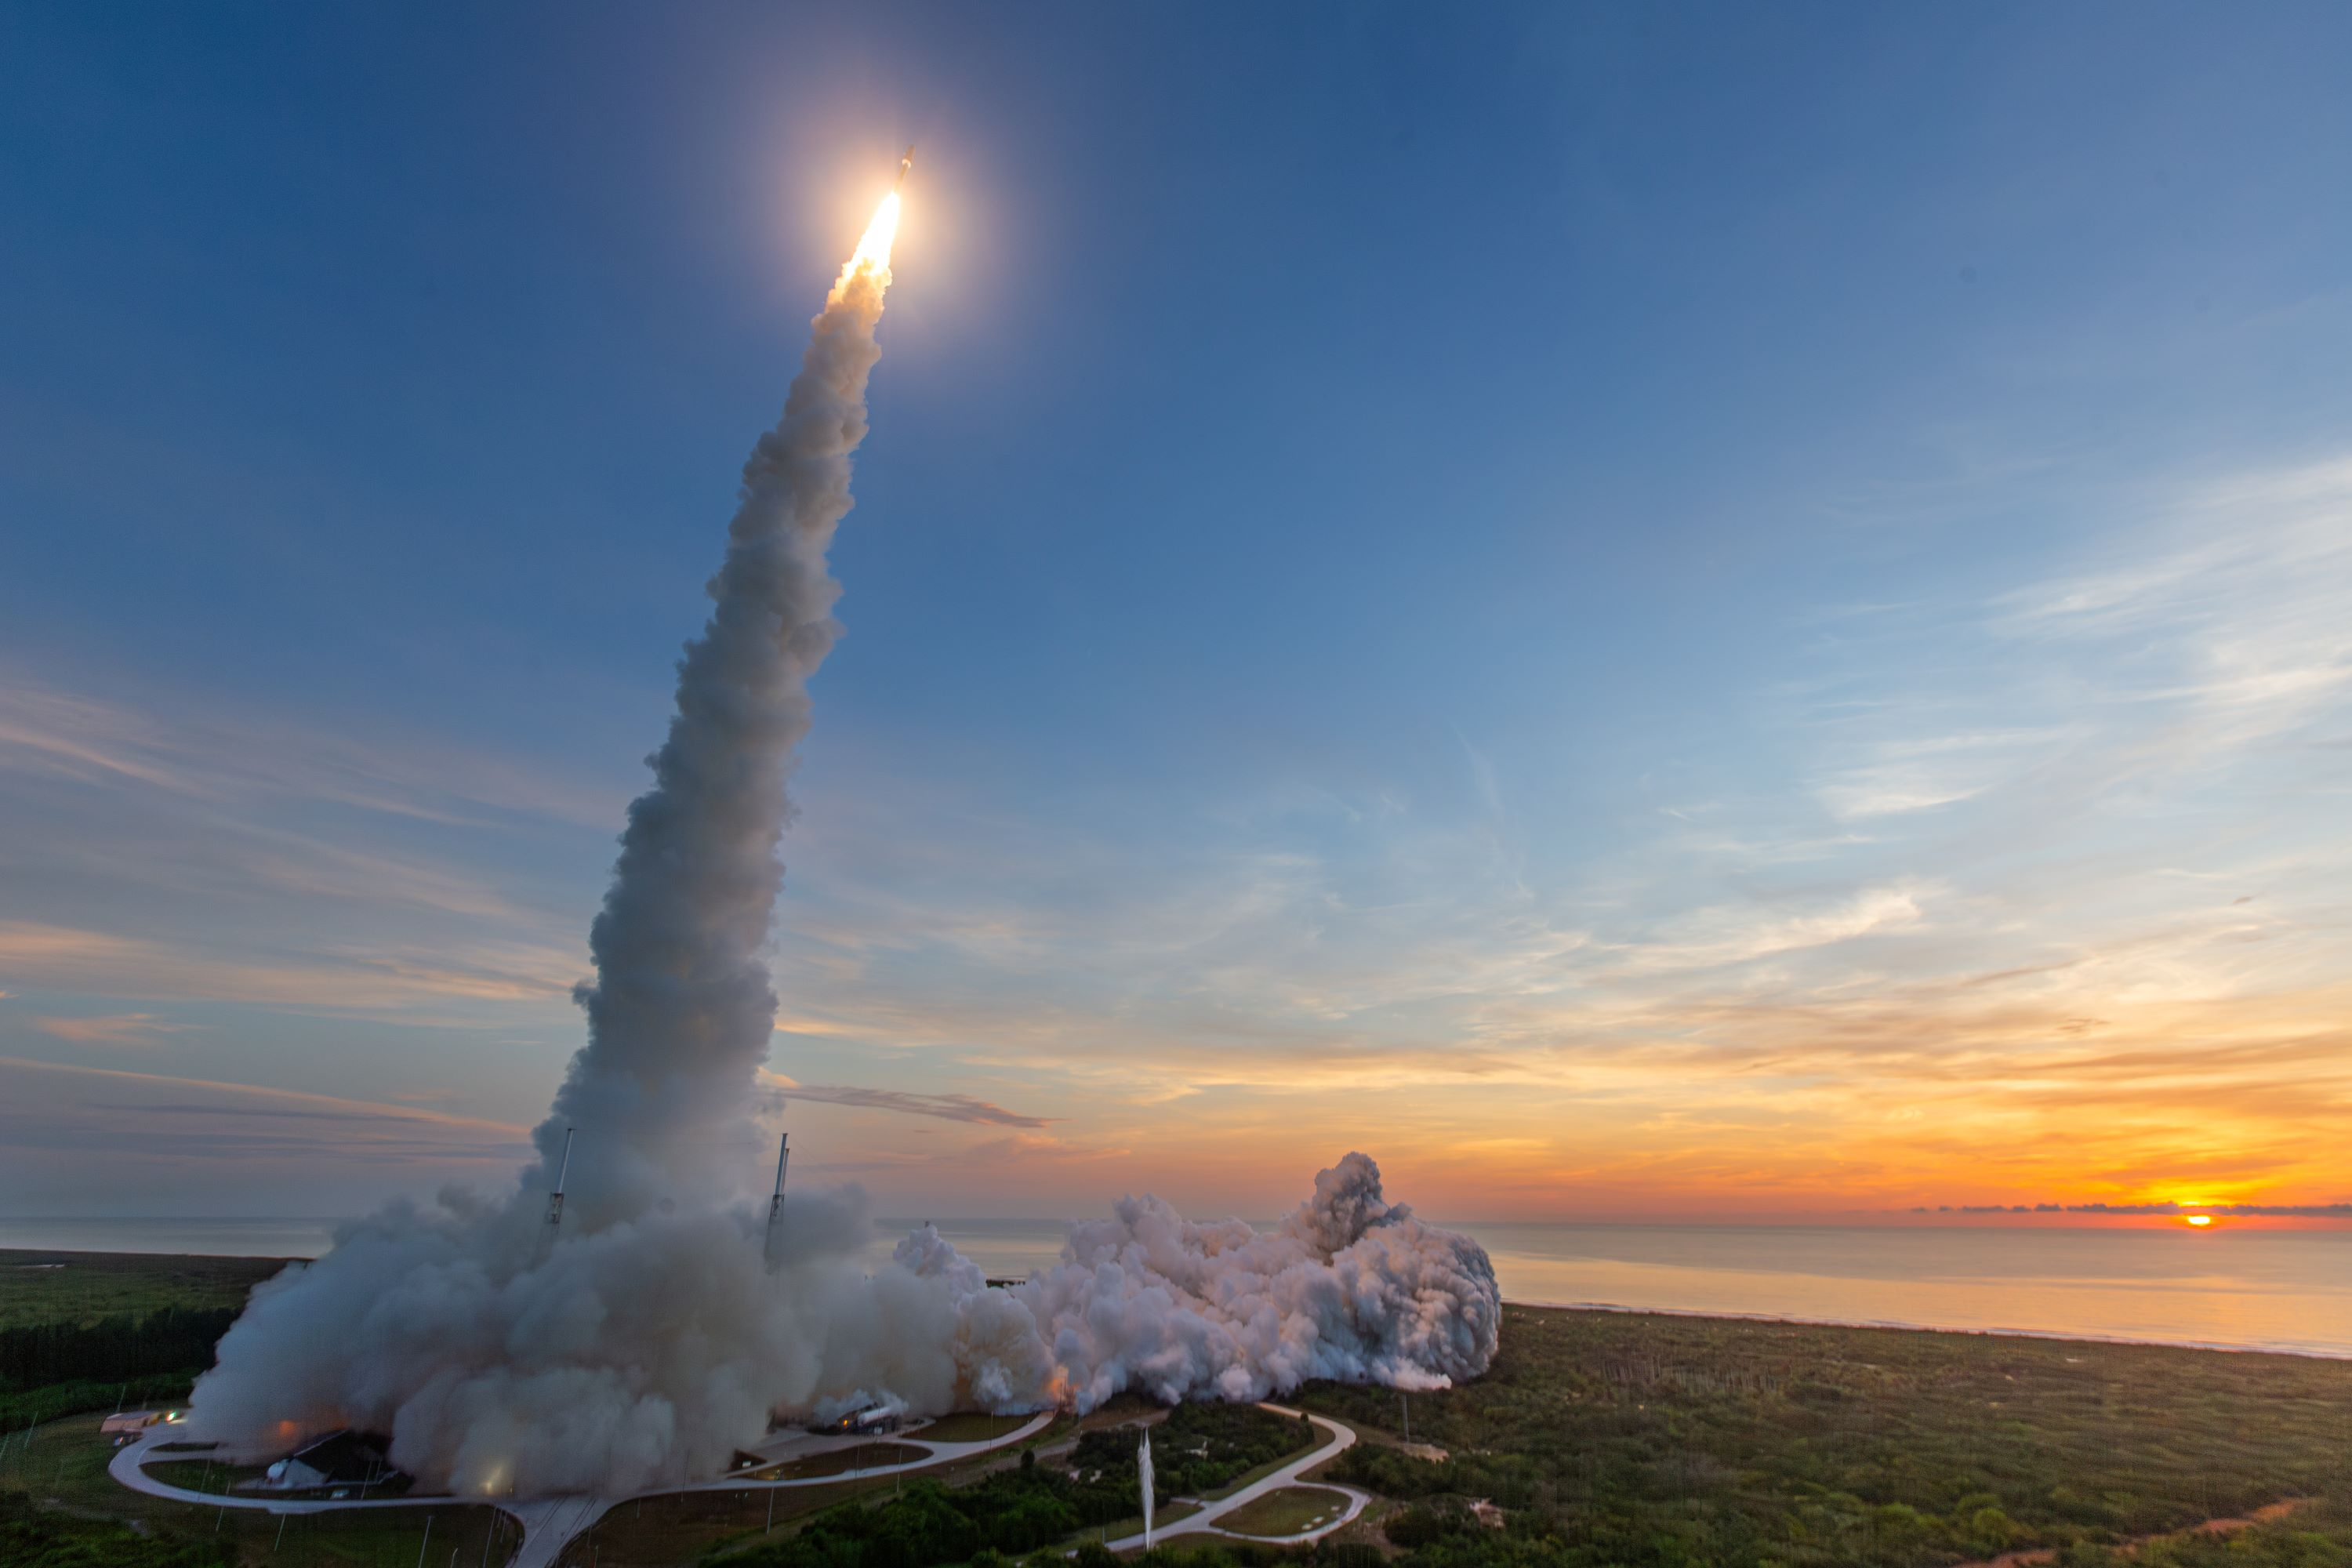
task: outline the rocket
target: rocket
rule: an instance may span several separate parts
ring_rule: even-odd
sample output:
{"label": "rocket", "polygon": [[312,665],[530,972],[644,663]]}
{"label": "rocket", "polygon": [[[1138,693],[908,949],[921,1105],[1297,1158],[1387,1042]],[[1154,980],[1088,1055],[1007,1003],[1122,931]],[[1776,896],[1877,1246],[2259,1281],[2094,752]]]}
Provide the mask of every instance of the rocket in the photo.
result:
{"label": "rocket", "polygon": [[904,181],[910,169],[916,148],[914,144],[910,144],[903,154],[897,180],[893,187],[895,192],[903,187]]}

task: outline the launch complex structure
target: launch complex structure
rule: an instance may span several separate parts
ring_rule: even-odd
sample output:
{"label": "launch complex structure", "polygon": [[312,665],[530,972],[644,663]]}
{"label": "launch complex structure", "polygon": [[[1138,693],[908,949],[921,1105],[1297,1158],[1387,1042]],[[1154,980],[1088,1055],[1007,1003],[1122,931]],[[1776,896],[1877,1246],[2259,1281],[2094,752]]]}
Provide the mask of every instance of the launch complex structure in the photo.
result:
{"label": "launch complex structure", "polygon": [[[776,1262],[780,1250],[789,1154],[789,1131],[780,1134],[779,1158],[764,1231],[763,1258],[771,1267]],[[578,1128],[567,1127],[557,1179],[549,1196],[541,1229],[539,1255],[542,1259],[552,1247],[561,1232],[570,1158]]]}

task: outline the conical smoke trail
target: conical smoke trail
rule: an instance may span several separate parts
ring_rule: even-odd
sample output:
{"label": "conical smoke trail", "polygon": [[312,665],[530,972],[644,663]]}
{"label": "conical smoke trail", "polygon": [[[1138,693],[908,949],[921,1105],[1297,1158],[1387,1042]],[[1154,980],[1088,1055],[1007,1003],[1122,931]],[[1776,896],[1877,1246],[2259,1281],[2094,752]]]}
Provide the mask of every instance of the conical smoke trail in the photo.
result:
{"label": "conical smoke trail", "polygon": [[[713,613],[677,666],[677,708],[648,791],[632,804],[613,883],[591,935],[597,978],[579,990],[590,1031],[535,1138],[541,1160],[504,1205],[450,1190],[432,1210],[399,1203],[341,1232],[331,1254],[258,1289],[192,1401],[198,1426],[241,1447],[281,1447],[288,1434],[353,1423],[391,1434],[396,1464],[468,1490],[574,1491],[711,1473],[782,1404],[802,1407],[868,1381],[950,1394],[952,1364],[929,1349],[942,1283],[874,1288],[847,1263],[867,1234],[856,1194],[796,1204],[762,1252],[722,1203],[776,1009],[765,966],[793,748],[811,726],[807,683],[838,635],[825,552],[849,504],[850,456],[862,441],[899,198],[890,194],[827,297],[778,422],[747,460],[724,563],[708,585]],[[538,1219],[573,1128],[579,1135],[557,1244]]]}
{"label": "conical smoke trail", "polygon": [[614,877],[590,938],[597,978],[578,990],[590,1032],[535,1139],[551,1177],[567,1126],[588,1131],[572,1211],[587,1228],[640,1211],[660,1197],[701,1199],[718,1193],[731,1139],[713,1135],[740,1117],[771,1039],[776,1004],[763,954],[784,869],[775,851],[791,811],[784,788],[794,748],[812,724],[808,682],[840,632],[831,612],[840,590],[824,560],[838,523],[850,508],[851,456],[866,433],[866,386],[875,363],[898,198],[892,194],[812,324],[812,338],[777,426],[760,439],[746,466],[725,562],[707,587],[715,610],[678,665],[676,711],[664,746],[650,760],[656,782],[631,805]]}

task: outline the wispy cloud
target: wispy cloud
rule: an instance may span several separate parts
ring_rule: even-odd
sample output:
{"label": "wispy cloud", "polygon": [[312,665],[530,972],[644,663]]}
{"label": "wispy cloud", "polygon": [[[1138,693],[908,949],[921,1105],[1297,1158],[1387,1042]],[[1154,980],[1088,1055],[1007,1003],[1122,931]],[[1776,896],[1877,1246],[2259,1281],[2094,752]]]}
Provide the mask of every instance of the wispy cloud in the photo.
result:
{"label": "wispy cloud", "polygon": [[189,1026],[147,1013],[68,1017],[40,1016],[29,1020],[33,1028],[54,1037],[72,1042],[130,1046],[154,1045],[160,1037],[180,1032]]}
{"label": "wispy cloud", "polygon": [[1863,889],[1823,908],[1807,910],[1743,907],[1717,907],[1694,910],[1665,922],[1654,933],[1623,944],[1622,968],[1640,972],[1721,968],[1841,943],[1918,925],[1936,889],[1921,884],[1908,883]]}
{"label": "wispy cloud", "polygon": [[571,952],[509,944],[455,954],[377,950],[315,951],[297,961],[257,962],[203,947],[19,921],[0,922],[0,971],[24,985],[94,996],[205,1000],[337,1011],[379,1012],[401,1009],[438,999],[513,1002],[562,1001],[583,967]]}
{"label": "wispy cloud", "polygon": [[[576,786],[496,757],[436,741],[359,740],[326,726],[227,711],[205,700],[137,704],[64,689],[14,669],[0,683],[0,807],[11,827],[0,840],[0,984],[39,997],[46,1016],[68,1019],[106,1010],[71,1005],[83,1000],[192,1001],[385,1017],[428,1026],[497,1024],[520,1007],[569,1018],[568,990],[586,969],[582,913],[548,899],[544,878],[518,854],[596,814]],[[68,1024],[50,1037],[97,1044],[99,1026]],[[118,1046],[161,1032],[121,1026],[106,1034]],[[582,903],[593,895],[594,859],[583,857]],[[604,804],[600,827],[617,817],[618,799]],[[580,836],[591,857],[603,837]]]}
{"label": "wispy cloud", "polygon": [[2062,730],[1916,736],[1870,743],[1868,760],[1832,774],[1819,790],[1832,816],[1842,822],[1921,812],[1973,799],[2021,775],[2038,757],[2063,740]]}
{"label": "wispy cloud", "polygon": [[312,1160],[339,1167],[364,1164],[459,1168],[477,1172],[519,1161],[528,1152],[526,1128],[493,1120],[274,1088],[122,1069],[62,1065],[0,1056],[0,1142],[11,1162],[48,1168],[58,1159],[87,1163],[92,1151],[104,1151],[107,1162],[154,1170],[184,1161],[289,1169]]}
{"label": "wispy cloud", "polygon": [[954,1121],[1030,1129],[1045,1128],[1053,1119],[1024,1115],[976,1097],[960,1093],[931,1093],[839,1085],[801,1083],[779,1074],[762,1072],[761,1082],[780,1090],[784,1098],[929,1117]]}
{"label": "wispy cloud", "polygon": [[136,784],[178,795],[214,802],[253,799],[322,801],[398,816],[451,823],[478,821],[484,808],[604,826],[614,818],[619,803],[509,759],[439,742],[414,741],[392,747],[318,726],[191,707],[184,700],[169,700],[169,718],[157,710],[55,687],[17,668],[0,682],[0,769],[52,773],[87,783]]}

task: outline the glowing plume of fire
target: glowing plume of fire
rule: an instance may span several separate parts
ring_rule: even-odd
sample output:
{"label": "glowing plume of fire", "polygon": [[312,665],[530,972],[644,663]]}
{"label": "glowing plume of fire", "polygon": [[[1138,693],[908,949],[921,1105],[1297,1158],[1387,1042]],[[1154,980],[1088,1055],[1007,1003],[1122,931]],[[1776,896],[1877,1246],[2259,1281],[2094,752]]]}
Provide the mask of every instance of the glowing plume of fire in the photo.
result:
{"label": "glowing plume of fire", "polygon": [[870,269],[878,274],[886,285],[888,279],[890,254],[899,219],[901,202],[898,193],[894,191],[885,196],[842,274],[841,283],[845,285],[861,269]]}

